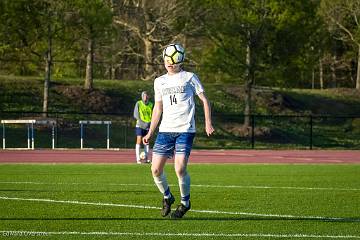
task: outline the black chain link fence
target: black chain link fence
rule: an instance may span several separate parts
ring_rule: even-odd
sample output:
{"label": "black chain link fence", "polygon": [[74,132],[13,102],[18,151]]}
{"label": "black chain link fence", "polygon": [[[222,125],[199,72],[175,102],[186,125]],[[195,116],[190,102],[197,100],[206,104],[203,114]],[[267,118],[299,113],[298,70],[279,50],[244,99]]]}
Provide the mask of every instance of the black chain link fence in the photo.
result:
{"label": "black chain link fence", "polygon": [[[288,116],[264,115],[250,115],[250,126],[243,127],[244,115],[214,115],[213,120],[216,131],[213,136],[207,137],[204,130],[204,121],[200,115],[197,118],[197,136],[194,143],[194,148],[201,149],[360,149],[360,116],[316,116],[310,115]],[[42,112],[0,112],[0,120],[32,119],[39,120],[55,120],[56,124],[53,129],[51,125],[34,124],[34,149],[52,148],[52,138],[54,138],[55,148],[80,148],[80,137],[81,133],[79,121],[83,120],[100,121],[111,121],[110,130],[110,149],[133,148],[135,143],[135,121],[132,117],[132,113],[114,114],[79,113],[70,113],[50,112],[45,119]],[[27,124],[6,123],[1,125],[2,132],[6,139],[6,148],[27,148],[28,134]],[[85,124],[83,130],[84,148],[107,148],[107,126],[103,124]]]}

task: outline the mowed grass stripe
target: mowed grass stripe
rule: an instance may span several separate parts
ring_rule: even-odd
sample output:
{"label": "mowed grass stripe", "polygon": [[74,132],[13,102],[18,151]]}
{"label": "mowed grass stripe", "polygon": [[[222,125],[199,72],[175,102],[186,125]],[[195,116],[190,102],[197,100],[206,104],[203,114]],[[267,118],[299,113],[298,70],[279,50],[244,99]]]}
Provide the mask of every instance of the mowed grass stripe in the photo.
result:
{"label": "mowed grass stripe", "polygon": [[[303,187],[281,186],[255,186],[233,185],[210,185],[196,184],[192,184],[191,187],[208,188],[232,188],[230,189],[238,188],[243,189],[241,188],[248,189],[278,189],[301,190],[314,190],[335,191],[360,191],[360,188],[335,188],[313,187]],[[0,182],[0,184],[15,184],[50,185],[96,185],[100,183],[86,183],[62,182],[64,183],[58,182],[52,182],[54,183],[48,182]],[[156,185],[152,184],[148,184],[130,183],[105,183],[100,185],[109,186],[133,186],[148,187],[152,187]],[[172,187],[176,187],[179,185],[172,184],[168,185]]]}
{"label": "mowed grass stripe", "polygon": [[107,236],[141,236],[145,237],[148,236],[171,237],[229,237],[231,238],[236,237],[259,238],[319,238],[342,239],[360,239],[360,236],[354,235],[327,235],[305,234],[286,234],[264,233],[207,233],[181,233],[141,232],[89,232],[67,231],[57,232],[35,231],[11,231],[1,230],[0,235],[7,236],[40,236],[63,235],[84,235]]}
{"label": "mowed grass stripe", "polygon": [[[67,204],[88,205],[99,206],[122,207],[126,208],[149,209],[154,209],[158,210],[162,208],[152,206],[138,205],[129,204],[111,203],[91,202],[87,202],[72,200],[59,200],[49,199],[27,198],[22,198],[12,197],[0,196],[0,199],[4,200],[27,201],[36,202],[59,203]],[[198,210],[192,209],[189,211],[200,213],[214,214],[235,215],[255,216],[260,217],[269,217],[297,219],[315,219],[329,221],[347,221],[349,218],[328,217],[318,216],[301,216],[291,215],[271,214],[240,212],[221,211],[217,210]],[[352,221],[359,221],[360,223],[360,219],[352,219]]]}

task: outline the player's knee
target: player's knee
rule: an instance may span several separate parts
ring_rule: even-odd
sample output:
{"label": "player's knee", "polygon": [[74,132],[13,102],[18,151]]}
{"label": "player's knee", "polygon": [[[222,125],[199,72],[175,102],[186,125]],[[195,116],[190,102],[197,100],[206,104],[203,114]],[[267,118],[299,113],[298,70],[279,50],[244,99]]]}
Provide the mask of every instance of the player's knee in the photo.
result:
{"label": "player's knee", "polygon": [[153,177],[159,177],[160,176],[162,172],[159,168],[155,167],[153,167],[152,165],[151,170]]}
{"label": "player's knee", "polygon": [[178,178],[181,178],[186,175],[186,168],[185,168],[181,166],[182,167],[176,167],[175,170],[176,174]]}

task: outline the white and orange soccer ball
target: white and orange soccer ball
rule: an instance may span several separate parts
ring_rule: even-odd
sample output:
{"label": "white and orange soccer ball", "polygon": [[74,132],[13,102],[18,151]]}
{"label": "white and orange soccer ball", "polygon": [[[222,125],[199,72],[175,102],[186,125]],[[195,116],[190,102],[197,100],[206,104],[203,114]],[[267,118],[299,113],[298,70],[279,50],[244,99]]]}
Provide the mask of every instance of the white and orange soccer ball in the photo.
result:
{"label": "white and orange soccer ball", "polygon": [[185,58],[185,51],[183,47],[179,44],[169,44],[163,51],[163,57],[164,61],[168,64],[174,65],[175,64],[180,64],[184,62]]}

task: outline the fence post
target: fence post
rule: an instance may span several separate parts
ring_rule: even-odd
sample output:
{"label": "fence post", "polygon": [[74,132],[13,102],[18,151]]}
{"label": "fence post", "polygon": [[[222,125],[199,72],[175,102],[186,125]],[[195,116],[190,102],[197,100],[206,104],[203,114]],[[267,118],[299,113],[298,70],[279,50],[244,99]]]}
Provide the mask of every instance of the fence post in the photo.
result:
{"label": "fence post", "polygon": [[110,125],[108,122],[107,127],[107,149],[111,148],[110,147]]}
{"label": "fence post", "polygon": [[6,146],[5,131],[5,123],[3,123],[2,125],[3,129],[2,127],[3,132],[2,130],[3,134],[3,148],[4,150]]}
{"label": "fence post", "polygon": [[52,149],[55,149],[55,127],[53,123],[51,131],[52,139]]}
{"label": "fence post", "polygon": [[31,139],[30,135],[31,137],[30,130],[30,124],[25,125],[27,126],[27,145],[28,147],[26,148],[30,149],[30,144],[31,146],[30,141],[31,143]]}
{"label": "fence post", "polygon": [[251,148],[254,149],[255,147],[255,139],[254,135],[255,121],[255,116],[253,115],[251,115]]}
{"label": "fence post", "polygon": [[125,132],[124,136],[125,134],[125,140],[124,138],[125,142],[125,148],[127,148],[127,131],[129,119],[127,118],[126,117],[125,126]]}
{"label": "fence post", "polygon": [[58,122],[59,124],[58,117],[58,113],[56,113],[55,117],[56,115],[56,119],[55,134],[55,146],[58,146]]}
{"label": "fence post", "polygon": [[309,145],[311,151],[313,148],[313,117],[311,113],[310,115],[310,134]]}
{"label": "fence post", "polygon": [[32,137],[31,142],[31,147],[32,145],[31,149],[34,150],[34,137],[35,139],[34,134],[34,123],[31,123],[31,139]]}
{"label": "fence post", "polygon": [[83,149],[83,134],[84,136],[83,129],[83,125],[84,124],[80,123],[80,136],[81,134],[80,145],[81,149]]}

